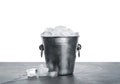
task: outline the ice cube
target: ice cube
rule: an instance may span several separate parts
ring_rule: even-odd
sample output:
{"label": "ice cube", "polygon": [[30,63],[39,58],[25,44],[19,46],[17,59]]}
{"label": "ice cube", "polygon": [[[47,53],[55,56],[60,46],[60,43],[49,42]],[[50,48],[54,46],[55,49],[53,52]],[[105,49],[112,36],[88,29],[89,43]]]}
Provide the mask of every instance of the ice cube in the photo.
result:
{"label": "ice cube", "polygon": [[42,64],[41,64],[39,68],[37,69],[38,71],[38,75],[39,77],[43,76],[47,76],[48,74],[48,68]]}
{"label": "ice cube", "polygon": [[40,35],[45,36],[51,36],[52,34],[53,33],[46,31],[48,32],[44,32]]}
{"label": "ice cube", "polygon": [[58,29],[62,30],[66,29],[66,27],[61,25],[58,26],[57,27],[56,25],[55,30],[60,30]]}
{"label": "ice cube", "polygon": [[53,77],[57,77],[58,76],[58,72],[56,71],[52,71],[48,73],[48,76]]}
{"label": "ice cube", "polygon": [[32,69],[27,69],[26,71],[27,77],[37,77],[37,68],[30,68]]}
{"label": "ice cube", "polygon": [[75,32],[74,33],[71,29],[64,27],[66,26],[57,26],[54,28],[47,28],[46,31],[45,31],[40,35],[43,36],[53,37],[56,36],[79,36],[79,34]]}

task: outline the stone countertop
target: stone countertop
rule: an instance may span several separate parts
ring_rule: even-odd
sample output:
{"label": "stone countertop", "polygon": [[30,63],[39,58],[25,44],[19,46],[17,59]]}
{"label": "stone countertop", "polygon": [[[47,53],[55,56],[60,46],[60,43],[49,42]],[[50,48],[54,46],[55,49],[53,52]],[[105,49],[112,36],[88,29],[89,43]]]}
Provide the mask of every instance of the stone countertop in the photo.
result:
{"label": "stone countertop", "polygon": [[120,84],[120,62],[79,62],[75,63],[74,75],[70,76],[60,76],[53,78],[47,77],[43,77],[35,79],[28,79],[24,76],[26,69],[35,68],[39,66],[40,64],[44,64],[46,63],[36,62],[0,62],[0,84]]}

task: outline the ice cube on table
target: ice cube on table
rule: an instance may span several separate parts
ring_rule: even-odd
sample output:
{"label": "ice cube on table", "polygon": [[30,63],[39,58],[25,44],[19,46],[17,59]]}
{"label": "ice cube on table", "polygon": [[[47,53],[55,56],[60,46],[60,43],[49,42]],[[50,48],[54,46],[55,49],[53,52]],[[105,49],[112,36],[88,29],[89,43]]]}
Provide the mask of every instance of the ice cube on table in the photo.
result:
{"label": "ice cube on table", "polygon": [[30,68],[32,69],[27,69],[26,71],[27,77],[37,77],[37,68]]}
{"label": "ice cube on table", "polygon": [[38,76],[40,77],[49,75],[48,74],[48,69],[49,68],[45,67],[42,63],[38,69],[37,68],[38,72]]}
{"label": "ice cube on table", "polygon": [[58,76],[58,72],[56,71],[52,71],[48,73],[48,76],[53,77],[57,77]]}

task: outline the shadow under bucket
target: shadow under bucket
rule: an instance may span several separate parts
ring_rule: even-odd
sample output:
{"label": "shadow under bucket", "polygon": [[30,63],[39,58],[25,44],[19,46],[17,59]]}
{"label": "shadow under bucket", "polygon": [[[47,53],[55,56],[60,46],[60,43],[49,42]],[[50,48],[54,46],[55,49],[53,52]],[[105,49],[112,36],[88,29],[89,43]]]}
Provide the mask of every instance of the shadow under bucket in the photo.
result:
{"label": "shadow under bucket", "polygon": [[78,51],[78,55],[80,58],[80,53],[81,45],[77,43],[78,41],[78,36],[73,36],[75,37],[42,37],[43,39],[43,44],[40,45],[39,48],[41,51],[41,57],[44,49],[45,58],[47,67],[48,67],[49,71],[57,71],[58,73],[58,75],[71,75],[73,74],[75,61],[76,55],[76,50]]}

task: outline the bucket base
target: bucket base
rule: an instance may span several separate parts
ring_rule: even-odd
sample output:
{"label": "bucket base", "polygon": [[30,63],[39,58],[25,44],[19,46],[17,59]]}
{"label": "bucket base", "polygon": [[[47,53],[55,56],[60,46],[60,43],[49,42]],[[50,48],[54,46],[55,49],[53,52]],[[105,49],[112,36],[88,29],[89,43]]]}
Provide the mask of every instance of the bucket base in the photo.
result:
{"label": "bucket base", "polygon": [[70,74],[58,74],[58,76],[64,76],[73,75],[73,73],[68,73]]}

